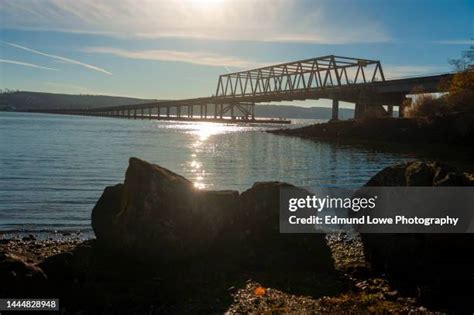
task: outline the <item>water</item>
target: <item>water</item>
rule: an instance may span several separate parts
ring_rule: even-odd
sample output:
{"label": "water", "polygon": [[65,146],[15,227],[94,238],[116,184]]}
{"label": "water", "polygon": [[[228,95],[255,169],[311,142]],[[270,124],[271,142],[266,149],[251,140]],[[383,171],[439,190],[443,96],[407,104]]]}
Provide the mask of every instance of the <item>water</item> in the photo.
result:
{"label": "water", "polygon": [[[361,186],[372,176],[384,167],[408,158],[401,155],[335,144],[314,142],[297,138],[272,135],[262,131],[276,126],[243,126],[208,123],[172,122],[20,113],[0,112],[0,231],[77,230],[90,231],[90,212],[105,186],[112,185],[123,181],[129,157],[134,156],[159,164],[190,179],[200,189],[232,189],[242,191],[249,188],[256,181],[279,180],[302,186],[327,186],[353,188]],[[309,121],[296,121],[301,125]]]}

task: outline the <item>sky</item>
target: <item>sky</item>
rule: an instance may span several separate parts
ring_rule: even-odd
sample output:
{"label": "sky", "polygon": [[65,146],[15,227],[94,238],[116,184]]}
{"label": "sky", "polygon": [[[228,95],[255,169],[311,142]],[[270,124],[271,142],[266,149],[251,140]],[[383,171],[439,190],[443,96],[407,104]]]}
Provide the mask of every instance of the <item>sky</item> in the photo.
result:
{"label": "sky", "polygon": [[301,59],[333,54],[337,55],[380,60],[386,76],[392,78],[452,71],[447,59],[460,57],[461,51],[468,49],[474,35],[474,0],[440,0],[188,0],[0,0],[0,89],[7,89],[75,94],[99,94],[161,99],[174,99],[209,96],[215,93],[219,74]]}

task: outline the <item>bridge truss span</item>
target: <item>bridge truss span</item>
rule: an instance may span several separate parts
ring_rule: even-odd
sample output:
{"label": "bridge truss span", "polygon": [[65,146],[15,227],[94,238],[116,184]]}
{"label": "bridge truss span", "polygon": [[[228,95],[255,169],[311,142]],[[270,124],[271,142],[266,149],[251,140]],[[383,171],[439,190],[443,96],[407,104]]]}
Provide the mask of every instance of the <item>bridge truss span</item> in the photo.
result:
{"label": "bridge truss span", "polygon": [[379,81],[385,81],[384,75],[380,61],[374,60],[329,55],[321,57],[313,58],[237,72],[220,75],[217,86],[216,93],[216,98],[226,98],[267,95],[296,92],[368,83]]}

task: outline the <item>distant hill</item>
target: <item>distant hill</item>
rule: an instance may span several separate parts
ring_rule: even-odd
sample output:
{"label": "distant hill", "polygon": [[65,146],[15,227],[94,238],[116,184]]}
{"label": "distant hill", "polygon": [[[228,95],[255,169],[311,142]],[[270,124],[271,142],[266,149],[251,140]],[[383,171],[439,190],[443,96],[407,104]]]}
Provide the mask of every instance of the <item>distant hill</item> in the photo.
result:
{"label": "distant hill", "polygon": [[5,92],[0,94],[0,110],[12,110],[14,111],[48,109],[67,109],[88,108],[112,106],[137,104],[154,101],[149,99],[142,99],[123,97],[96,95],[81,95],[59,94],[36,92]]}
{"label": "distant hill", "polygon": [[[123,97],[96,95],[77,95],[19,91],[20,92],[8,92],[0,93],[0,110],[18,111],[31,110],[58,109],[66,109],[89,108],[113,106],[137,104],[158,101],[151,99],[143,99]],[[314,119],[331,119],[331,109],[320,107],[303,107],[287,105],[258,105],[255,109],[255,113],[257,117],[269,117],[276,118],[280,117],[291,118]],[[352,109],[346,109],[340,108],[339,115],[341,119],[352,118],[354,114]]]}

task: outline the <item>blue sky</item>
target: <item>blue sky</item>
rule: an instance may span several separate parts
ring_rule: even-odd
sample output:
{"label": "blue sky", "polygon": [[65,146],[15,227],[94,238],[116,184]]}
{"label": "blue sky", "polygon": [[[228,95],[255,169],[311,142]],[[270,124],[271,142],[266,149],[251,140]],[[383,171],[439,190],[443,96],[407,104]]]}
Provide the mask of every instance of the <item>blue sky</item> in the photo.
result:
{"label": "blue sky", "polygon": [[110,0],[106,1],[88,0],[63,1],[57,0],[0,0],[0,88],[63,93],[103,94],[166,99],[208,96],[214,93],[218,74],[275,63],[332,54],[381,60],[386,76],[399,77],[450,71],[447,59],[458,57],[469,45],[474,35],[474,1],[412,0],[359,1],[341,0],[326,1],[272,0]]}

